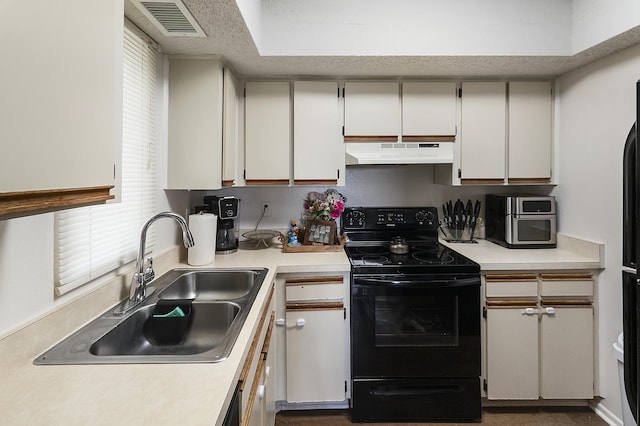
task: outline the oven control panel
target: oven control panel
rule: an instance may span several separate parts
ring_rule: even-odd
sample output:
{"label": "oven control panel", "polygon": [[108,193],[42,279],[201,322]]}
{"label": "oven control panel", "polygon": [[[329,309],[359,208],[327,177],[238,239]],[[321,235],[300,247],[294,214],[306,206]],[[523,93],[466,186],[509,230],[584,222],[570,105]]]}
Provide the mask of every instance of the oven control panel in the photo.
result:
{"label": "oven control panel", "polygon": [[381,208],[363,207],[361,208],[346,208],[342,215],[342,225],[344,229],[361,230],[405,229],[437,229],[438,225],[437,209],[433,207],[388,208]]}

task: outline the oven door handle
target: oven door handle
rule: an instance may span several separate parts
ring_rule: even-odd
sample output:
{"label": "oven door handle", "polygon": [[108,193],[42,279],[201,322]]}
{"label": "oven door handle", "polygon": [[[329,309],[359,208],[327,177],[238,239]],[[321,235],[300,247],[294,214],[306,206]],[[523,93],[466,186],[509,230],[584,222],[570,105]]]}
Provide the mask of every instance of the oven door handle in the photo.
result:
{"label": "oven door handle", "polygon": [[460,394],[463,388],[459,385],[443,385],[441,386],[422,386],[400,387],[395,388],[377,387],[370,389],[369,393],[374,396],[383,397],[396,397],[419,396],[426,396],[446,394]]}
{"label": "oven door handle", "polygon": [[411,287],[431,288],[450,287],[469,287],[480,286],[480,277],[466,277],[468,278],[448,279],[441,279],[429,280],[421,278],[410,280],[405,279],[383,278],[354,278],[354,285],[360,285],[386,286],[395,287],[400,287],[404,288]]}

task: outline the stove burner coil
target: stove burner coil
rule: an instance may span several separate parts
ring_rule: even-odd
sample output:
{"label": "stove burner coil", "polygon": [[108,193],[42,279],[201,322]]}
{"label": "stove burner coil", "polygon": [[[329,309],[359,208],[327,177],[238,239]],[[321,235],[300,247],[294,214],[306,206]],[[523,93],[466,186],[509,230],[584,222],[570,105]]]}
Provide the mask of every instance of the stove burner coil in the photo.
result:
{"label": "stove burner coil", "polygon": [[433,252],[425,250],[413,253],[412,257],[416,260],[422,263],[431,264],[449,264],[454,262],[454,257],[448,253],[444,253],[439,257],[435,256]]}
{"label": "stove burner coil", "polygon": [[385,256],[362,256],[361,261],[366,265],[376,265],[385,264],[389,263],[389,259]]}

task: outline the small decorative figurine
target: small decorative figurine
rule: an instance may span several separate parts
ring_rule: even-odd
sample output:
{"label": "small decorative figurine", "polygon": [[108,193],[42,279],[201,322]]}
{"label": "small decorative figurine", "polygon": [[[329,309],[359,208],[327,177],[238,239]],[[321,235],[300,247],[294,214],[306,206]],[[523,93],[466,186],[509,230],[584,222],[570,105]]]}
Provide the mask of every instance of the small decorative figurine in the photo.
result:
{"label": "small decorative figurine", "polygon": [[299,229],[296,221],[292,220],[290,222],[288,238],[288,243],[286,243],[290,246],[297,246],[301,245],[301,244],[298,239],[298,235]]}

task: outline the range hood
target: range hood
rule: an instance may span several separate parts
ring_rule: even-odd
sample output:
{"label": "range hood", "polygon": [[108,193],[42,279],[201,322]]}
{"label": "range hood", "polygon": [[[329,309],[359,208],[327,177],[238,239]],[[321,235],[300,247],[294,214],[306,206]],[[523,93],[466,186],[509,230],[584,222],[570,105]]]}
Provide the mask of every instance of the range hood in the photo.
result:
{"label": "range hood", "polygon": [[384,142],[380,143],[368,142],[349,142],[344,144],[346,145],[346,165],[404,164],[449,164],[453,163],[453,142]]}

